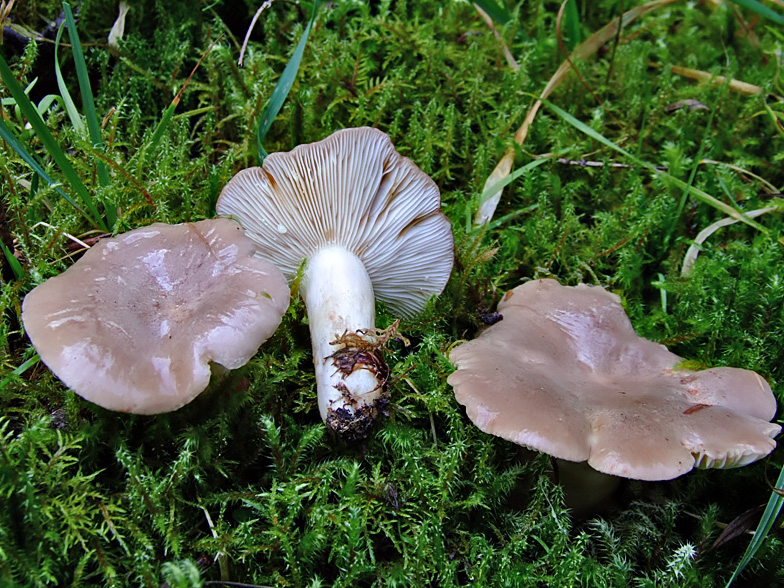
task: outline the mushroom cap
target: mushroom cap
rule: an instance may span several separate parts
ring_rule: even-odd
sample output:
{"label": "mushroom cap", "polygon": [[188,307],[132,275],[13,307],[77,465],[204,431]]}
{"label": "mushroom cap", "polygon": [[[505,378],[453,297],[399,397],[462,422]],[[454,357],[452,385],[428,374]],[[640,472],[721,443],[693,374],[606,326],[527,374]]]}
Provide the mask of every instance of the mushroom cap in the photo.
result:
{"label": "mushroom cap", "polygon": [[512,289],[497,306],[504,319],[484,331],[477,339],[456,346],[449,355],[457,370],[448,377],[459,403],[465,405],[468,416],[481,430],[565,460],[586,462],[599,472],[642,480],[664,480],[676,477],[694,468],[742,466],[766,455],[776,447],[772,439],[781,429],[768,421],[775,415],[776,402],[768,383],[753,371],[724,367],[695,371],[678,369],[682,359],[661,345],[637,336],[617,297],[597,286],[564,287],[554,280],[535,280]]}
{"label": "mushroom cap", "polygon": [[153,224],[99,242],[70,268],[33,289],[24,299],[22,317],[25,329],[44,363],[67,385],[83,398],[114,411],[153,414],[175,410],[193,400],[210,383],[210,361],[232,370],[245,364],[277,327],[288,305],[289,291],[285,278],[272,264],[254,257],[255,245],[235,222],[223,218],[177,225]]}
{"label": "mushroom cap", "polygon": [[260,247],[257,255],[274,263],[290,279],[294,278],[303,261],[322,246],[342,245],[361,259],[370,277],[376,296],[394,312],[409,317],[420,311],[431,296],[440,293],[447,282],[453,264],[453,241],[450,223],[440,209],[440,193],[434,182],[410,160],[399,155],[386,134],[373,128],[354,128],[339,131],[319,142],[299,146],[287,153],[274,153],[265,158],[262,166],[241,170],[224,187],[216,207],[218,214],[236,219]]}

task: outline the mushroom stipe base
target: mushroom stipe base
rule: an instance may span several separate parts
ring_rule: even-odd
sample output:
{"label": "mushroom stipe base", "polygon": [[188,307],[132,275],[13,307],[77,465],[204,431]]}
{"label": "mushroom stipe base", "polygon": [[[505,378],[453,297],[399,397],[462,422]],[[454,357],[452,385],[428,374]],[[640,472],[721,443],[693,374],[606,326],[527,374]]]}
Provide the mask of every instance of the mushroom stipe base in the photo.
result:
{"label": "mushroom stipe base", "polygon": [[328,409],[326,424],[329,430],[339,437],[348,441],[354,441],[366,438],[370,430],[379,414],[387,416],[386,408],[389,403],[388,393],[384,390],[381,395],[370,404],[359,407],[353,411],[344,408]]}
{"label": "mushroom stipe base", "polygon": [[392,339],[401,340],[405,346],[411,345],[409,341],[398,332],[400,320],[396,319],[387,329],[362,329],[352,332],[345,332],[329,344],[343,346],[324,360],[331,360],[336,373],[340,373],[345,378],[355,371],[361,369],[369,371],[378,382],[377,387],[370,392],[378,396],[368,403],[361,403],[343,381],[337,382],[334,386],[339,392],[344,406],[336,408],[328,407],[325,423],[331,431],[348,440],[365,438],[378,414],[386,414],[385,408],[389,404],[387,386],[390,373],[389,367],[384,358],[387,342]]}

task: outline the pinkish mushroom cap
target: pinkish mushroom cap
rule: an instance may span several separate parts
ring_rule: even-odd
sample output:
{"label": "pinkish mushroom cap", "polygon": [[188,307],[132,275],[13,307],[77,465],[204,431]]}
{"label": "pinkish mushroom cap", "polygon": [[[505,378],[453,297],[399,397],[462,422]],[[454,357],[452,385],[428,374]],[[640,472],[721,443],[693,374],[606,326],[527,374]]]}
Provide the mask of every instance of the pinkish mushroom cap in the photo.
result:
{"label": "pinkish mushroom cap", "polygon": [[177,225],[154,224],[99,242],[68,270],[36,287],[24,299],[22,317],[26,331],[44,363],[69,387],[86,399],[111,410],[149,415],[178,409],[193,399],[209,385],[212,362],[233,370],[245,364],[276,329],[288,305],[289,292],[285,277],[270,263],[254,257],[256,247],[238,224],[225,218]]}
{"label": "pinkish mushroom cap", "polygon": [[484,331],[477,339],[454,347],[449,357],[458,369],[448,379],[459,402],[466,406],[468,416],[481,430],[562,459],[587,463],[601,473],[642,480],[667,480],[697,468],[744,466],[770,453],[776,445],[772,438],[780,432],[780,426],[769,422],[776,412],[776,402],[768,383],[753,371],[724,367],[695,371],[678,369],[683,360],[660,345],[637,336],[616,295],[594,286],[563,287],[554,280],[530,281],[507,293],[497,307],[504,319]]}
{"label": "pinkish mushroom cap", "polygon": [[421,312],[430,298],[442,291],[450,275],[453,262],[453,240],[450,222],[441,211],[440,194],[437,185],[409,159],[399,154],[386,134],[374,128],[363,127],[339,130],[322,141],[298,146],[290,152],[273,153],[264,159],[263,166],[241,170],[225,186],[216,205],[218,214],[236,219],[258,245],[258,256],[273,262],[292,281],[304,262],[320,250],[339,246],[360,259],[368,274],[376,297],[396,313],[407,318]]}

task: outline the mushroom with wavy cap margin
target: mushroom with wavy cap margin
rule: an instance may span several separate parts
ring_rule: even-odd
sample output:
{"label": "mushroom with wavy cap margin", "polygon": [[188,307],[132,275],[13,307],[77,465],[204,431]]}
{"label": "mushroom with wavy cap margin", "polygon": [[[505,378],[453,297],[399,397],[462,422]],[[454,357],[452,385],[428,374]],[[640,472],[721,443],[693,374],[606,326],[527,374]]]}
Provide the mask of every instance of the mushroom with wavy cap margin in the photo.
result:
{"label": "mushroom with wavy cap margin", "polygon": [[468,415],[481,430],[569,462],[586,462],[593,470],[614,476],[643,480],[669,480],[695,468],[733,467],[748,464],[770,453],[777,446],[773,438],[782,428],[770,422],[776,412],[776,401],[767,382],[755,372],[725,366],[698,371],[679,368],[684,360],[659,344],[637,336],[617,296],[601,288],[585,285],[566,287],[553,280],[533,280],[509,291],[497,307],[504,319],[482,332],[477,339],[455,346],[449,357],[458,369],[447,378]]}
{"label": "mushroom with wavy cap margin", "polygon": [[311,335],[320,415],[330,428],[346,437],[363,437],[384,401],[385,365],[375,345],[390,335],[375,330],[375,296],[396,314],[406,319],[421,311],[429,298],[440,293],[448,280],[453,262],[453,241],[450,223],[440,209],[440,195],[436,184],[410,160],[399,155],[386,134],[370,127],[340,130],[322,141],[299,146],[287,153],[274,153],[265,158],[263,166],[242,170],[225,185],[216,207],[218,214],[236,219],[259,246],[259,256],[276,264],[291,281],[305,261],[299,289],[306,306]]}
{"label": "mushroom with wavy cap margin", "polygon": [[284,276],[270,263],[254,257],[255,246],[238,224],[224,218],[177,225],[153,224],[99,242],[70,268],[33,289],[24,299],[22,316],[24,327],[44,363],[70,388],[86,399],[111,410],[151,415],[176,410],[193,399],[209,385],[212,362],[233,370],[245,364],[276,329],[289,303],[289,290]]}

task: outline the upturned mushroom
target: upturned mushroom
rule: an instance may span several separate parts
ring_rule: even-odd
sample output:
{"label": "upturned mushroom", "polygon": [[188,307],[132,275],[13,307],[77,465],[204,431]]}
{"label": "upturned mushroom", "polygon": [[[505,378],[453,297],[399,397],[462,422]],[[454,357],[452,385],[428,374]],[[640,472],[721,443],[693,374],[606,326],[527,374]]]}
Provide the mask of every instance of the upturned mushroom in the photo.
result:
{"label": "upturned mushroom", "polygon": [[449,355],[457,369],[448,378],[458,401],[465,406],[469,418],[483,431],[570,462],[586,462],[592,469],[609,475],[642,480],[669,480],[697,468],[735,467],[748,464],[770,453],[777,446],[773,439],[782,428],[770,422],[776,412],[776,401],[768,383],[753,371],[723,367],[695,371],[682,368],[683,359],[667,350],[664,346],[637,336],[616,295],[592,286],[563,287],[556,280],[535,280],[524,284],[507,293],[497,307],[504,319],[482,332],[477,339],[456,346]]}
{"label": "upturned mushroom", "polygon": [[375,297],[404,319],[419,313],[429,298],[440,293],[448,280],[453,260],[453,242],[450,223],[440,209],[440,193],[435,183],[410,160],[398,154],[387,135],[370,127],[341,130],[319,142],[299,146],[290,152],[273,154],[264,159],[263,166],[242,170],[227,183],[218,199],[217,213],[237,220],[259,247],[257,255],[277,265],[291,281],[303,267],[299,289],[306,306],[312,342],[320,415],[330,428],[348,437],[363,437],[384,401],[385,367],[378,345],[391,335],[375,329]]}
{"label": "upturned mushroom", "polygon": [[177,225],[153,224],[99,242],[70,268],[33,289],[24,299],[22,317],[26,331],[44,363],[71,389],[89,401],[115,411],[150,414],[174,411],[192,400],[209,385],[212,363],[232,370],[245,364],[278,326],[289,302],[289,288],[281,272],[268,262],[254,257],[255,246],[237,223],[224,218]]}

